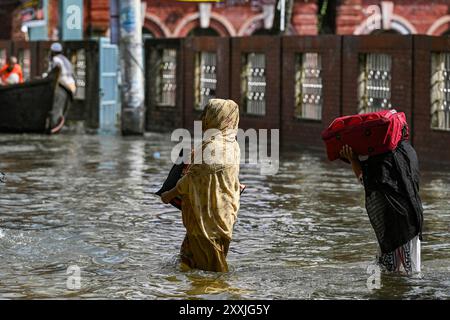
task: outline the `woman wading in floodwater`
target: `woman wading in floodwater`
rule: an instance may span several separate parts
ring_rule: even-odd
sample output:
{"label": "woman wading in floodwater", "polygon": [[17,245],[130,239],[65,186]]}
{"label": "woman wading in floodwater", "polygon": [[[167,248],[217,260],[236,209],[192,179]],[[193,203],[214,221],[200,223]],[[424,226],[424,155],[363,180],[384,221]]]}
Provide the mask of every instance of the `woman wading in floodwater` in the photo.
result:
{"label": "woman wading in floodwater", "polygon": [[186,235],[181,248],[181,263],[183,269],[194,268],[210,271],[227,272],[228,268],[226,258],[239,208],[240,191],[239,174],[240,151],[236,138],[239,120],[239,106],[231,100],[212,99],[205,107],[202,117],[202,125],[203,131],[214,129],[216,133],[204,135],[201,146],[197,147],[192,154],[191,162],[184,175],[173,189],[163,193],[161,197],[164,203],[168,203],[177,196],[182,196],[182,215],[183,223],[186,229]]}
{"label": "woman wading in floodwater", "polygon": [[401,141],[395,151],[369,157],[364,161],[360,161],[356,155],[349,146],[344,146],[341,151],[341,157],[349,161],[355,174],[364,186],[366,197],[366,209],[380,246],[380,252],[377,258],[377,262],[385,271],[398,272],[403,270],[409,274],[421,271],[420,245],[423,221],[423,210],[421,200],[419,196],[419,167],[416,152],[408,141]]}

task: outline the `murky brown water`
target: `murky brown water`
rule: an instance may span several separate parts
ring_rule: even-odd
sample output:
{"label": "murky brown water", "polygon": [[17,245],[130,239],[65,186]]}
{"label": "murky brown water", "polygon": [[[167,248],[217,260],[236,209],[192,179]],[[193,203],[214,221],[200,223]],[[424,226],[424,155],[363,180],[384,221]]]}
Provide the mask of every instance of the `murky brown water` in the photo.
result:
{"label": "murky brown water", "polygon": [[[179,211],[161,203],[153,194],[163,181],[170,167],[169,158],[171,144],[167,135],[148,134],[144,138],[83,135],[40,136],[36,135],[0,135],[0,170],[8,175],[6,184],[0,184],[0,298],[114,298],[153,299],[157,298],[250,299],[409,298],[450,299],[450,171],[423,171],[422,196],[426,211],[423,250],[423,277],[382,275],[382,289],[370,291],[366,285],[368,267],[373,261],[377,246],[374,235],[363,207],[363,191],[348,168],[338,163],[325,162],[321,153],[295,152],[283,154],[278,176],[260,176],[257,167],[247,165],[241,168],[241,180],[249,187],[241,199],[241,207],[229,255],[232,271],[226,275],[196,271],[184,273],[178,270],[177,255],[184,233]],[[66,286],[68,265],[78,265],[81,269],[81,290],[68,290]],[[153,152],[161,152],[161,159],[154,158]]]}

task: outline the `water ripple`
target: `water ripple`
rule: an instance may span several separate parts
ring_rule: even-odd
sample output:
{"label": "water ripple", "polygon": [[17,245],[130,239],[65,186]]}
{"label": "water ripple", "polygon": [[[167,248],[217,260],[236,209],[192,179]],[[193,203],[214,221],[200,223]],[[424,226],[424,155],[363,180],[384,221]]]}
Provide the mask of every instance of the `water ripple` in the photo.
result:
{"label": "water ripple", "polygon": [[[321,152],[283,152],[277,176],[260,176],[258,166],[242,165],[240,179],[248,187],[241,199],[241,206],[229,254],[230,273],[218,274],[199,271],[181,272],[178,267],[178,252],[185,233],[179,211],[161,203],[154,193],[161,184],[170,167],[169,158],[172,145],[167,135],[149,134],[143,137],[72,135],[47,136],[39,135],[0,135],[0,170],[7,174],[7,183],[0,186],[0,298],[9,299],[35,298],[188,299],[298,299],[449,298],[450,230],[450,172],[424,171],[422,179],[422,195],[425,211],[425,224],[423,248],[423,274],[421,279],[383,275],[381,289],[373,292],[367,289],[367,266],[372,263],[377,249],[376,240],[364,209],[363,189],[343,164],[326,162]],[[81,271],[81,290],[67,289],[67,267],[78,265]],[[158,160],[153,157],[154,151],[162,154]]]}

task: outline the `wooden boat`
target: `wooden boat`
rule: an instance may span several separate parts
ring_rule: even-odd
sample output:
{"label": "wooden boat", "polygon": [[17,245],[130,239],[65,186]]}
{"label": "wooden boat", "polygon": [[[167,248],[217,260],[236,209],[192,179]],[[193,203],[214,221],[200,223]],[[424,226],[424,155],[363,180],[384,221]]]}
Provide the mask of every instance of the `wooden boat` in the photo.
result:
{"label": "wooden boat", "polygon": [[64,117],[67,112],[72,96],[68,90],[58,84],[58,79],[60,72],[59,68],[54,68],[45,78],[8,86],[0,86],[0,132],[17,133],[56,133],[60,131],[64,124]]}

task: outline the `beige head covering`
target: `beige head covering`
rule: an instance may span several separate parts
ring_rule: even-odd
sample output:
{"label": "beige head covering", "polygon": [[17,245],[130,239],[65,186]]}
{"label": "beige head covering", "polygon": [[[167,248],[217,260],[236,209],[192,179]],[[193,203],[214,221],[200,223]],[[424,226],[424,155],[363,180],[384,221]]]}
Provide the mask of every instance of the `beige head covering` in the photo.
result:
{"label": "beige head covering", "polygon": [[237,104],[232,100],[215,99],[211,99],[205,107],[202,117],[202,125],[204,130],[213,129],[217,129],[222,132],[228,130],[237,130],[239,121],[239,108]]}
{"label": "beige head covering", "polygon": [[[204,172],[223,169],[224,166],[238,164],[240,159],[239,155],[234,153],[239,149],[235,147],[239,121],[239,107],[234,101],[221,99],[211,99],[205,107],[202,116],[202,126],[204,134],[203,139],[201,144],[195,148],[191,156],[191,163],[196,164],[211,164],[202,168]],[[186,172],[191,168],[189,167]]]}

